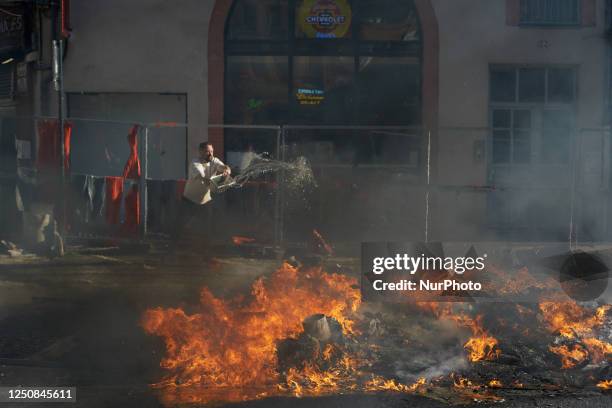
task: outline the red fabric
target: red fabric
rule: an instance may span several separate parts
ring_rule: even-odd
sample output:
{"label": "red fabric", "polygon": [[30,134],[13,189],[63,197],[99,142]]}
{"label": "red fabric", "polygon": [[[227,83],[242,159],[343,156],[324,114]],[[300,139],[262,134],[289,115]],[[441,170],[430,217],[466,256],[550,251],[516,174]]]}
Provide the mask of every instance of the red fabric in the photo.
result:
{"label": "red fabric", "polygon": [[40,182],[37,192],[37,199],[47,203],[54,203],[58,196],[57,192],[59,176],[59,165],[60,161],[59,156],[60,151],[59,147],[58,128],[57,120],[49,119],[51,120],[40,120],[36,122],[37,132],[37,142],[36,165]]}
{"label": "red fabric", "polygon": [[72,130],[73,126],[71,122],[65,122],[64,125],[64,167],[67,173],[70,169],[70,160],[71,140]]}
{"label": "red fabric", "polygon": [[70,17],[70,0],[61,0],[61,30],[63,38],[69,38],[71,34],[72,28],[71,30]]}
{"label": "red fabric", "polygon": [[182,198],[184,191],[186,183],[186,180],[184,179],[180,179],[176,181],[177,184],[176,188],[177,194],[179,200]]}
{"label": "red fabric", "polygon": [[[38,191],[39,199],[49,202],[53,202],[57,199],[60,186],[59,182],[61,173],[61,140],[59,136],[58,121],[55,119],[46,119],[44,120],[38,120],[36,124],[37,130],[37,144],[36,165],[41,181]],[[64,164],[67,172],[69,171],[70,155],[70,144],[72,129],[72,124],[68,122],[64,122],[64,151],[65,157]]]}
{"label": "red fabric", "polygon": [[106,177],[106,219],[109,224],[119,224],[120,212],[123,189],[123,177]]}
{"label": "red fabric", "polygon": [[130,130],[128,136],[128,142],[130,146],[130,154],[124,168],[123,175],[124,178],[133,179],[138,179],[141,174],[140,162],[138,156],[138,146],[137,137],[139,126],[134,124]]}
{"label": "red fabric", "polygon": [[71,146],[72,124],[71,122],[65,121],[63,130],[64,144],[64,165],[65,173],[67,178],[64,186],[65,190],[64,195],[64,200],[63,209],[63,218],[65,221],[65,226],[68,231],[72,229],[68,215],[68,207],[72,204],[68,201],[70,196],[70,185],[68,181],[70,172],[70,154]]}
{"label": "red fabric", "polygon": [[[138,186],[134,185],[129,190],[126,195],[124,200],[125,208],[125,218],[123,227],[123,231],[129,234],[137,233],[140,220],[140,195],[138,190]],[[130,148],[130,154],[124,167],[123,176],[124,179],[139,179],[141,175],[140,161],[138,155],[138,138],[137,138],[139,127],[138,125],[133,125],[128,134],[128,141]]]}
{"label": "red fabric", "polygon": [[140,223],[140,196],[137,185],[133,185],[128,191],[125,197],[125,219],[123,227],[124,231],[129,234],[134,234],[138,232],[138,226]]}
{"label": "red fabric", "polygon": [[[39,120],[37,124],[38,136],[38,145],[37,158],[36,162],[38,170],[47,170],[50,168],[59,168],[61,161],[61,153],[60,140],[58,136],[58,121],[53,118],[48,120]],[[70,149],[72,130],[72,122],[64,122],[64,152],[65,158],[64,165],[68,171],[70,164]]]}
{"label": "red fabric", "polygon": [[40,171],[44,171],[50,168],[55,168],[60,162],[59,156],[60,148],[59,150],[58,125],[57,120],[50,119],[52,120],[39,120],[37,123],[38,138],[37,142],[38,144],[36,162],[37,169]]}

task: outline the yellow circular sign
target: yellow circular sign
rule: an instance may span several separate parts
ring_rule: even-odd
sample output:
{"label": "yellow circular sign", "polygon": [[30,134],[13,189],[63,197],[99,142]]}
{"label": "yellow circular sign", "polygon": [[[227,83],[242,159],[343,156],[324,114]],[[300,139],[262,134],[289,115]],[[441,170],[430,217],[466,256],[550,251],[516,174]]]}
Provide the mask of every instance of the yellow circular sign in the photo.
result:
{"label": "yellow circular sign", "polygon": [[304,34],[309,38],[343,38],[349,30],[352,16],[350,6],[346,0],[304,0],[298,11],[298,23]]}

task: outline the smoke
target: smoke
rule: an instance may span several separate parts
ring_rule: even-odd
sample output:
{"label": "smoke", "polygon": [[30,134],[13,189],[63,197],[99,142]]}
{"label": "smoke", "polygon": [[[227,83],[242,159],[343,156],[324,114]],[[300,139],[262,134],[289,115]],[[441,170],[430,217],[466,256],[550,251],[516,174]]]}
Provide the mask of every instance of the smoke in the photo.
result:
{"label": "smoke", "polygon": [[442,350],[440,351],[438,364],[432,366],[416,374],[416,378],[422,377],[428,379],[444,376],[451,373],[460,371],[469,367],[467,360],[463,354],[456,354],[456,351]]}
{"label": "smoke", "polygon": [[[465,338],[453,324],[447,321],[438,321],[433,323],[431,327],[424,327],[420,333],[418,342],[412,346],[408,345],[411,358],[399,360],[394,364],[396,375],[406,382],[415,381],[419,378],[431,379],[463,370],[469,366],[463,346]],[[410,350],[413,346],[419,350]]]}

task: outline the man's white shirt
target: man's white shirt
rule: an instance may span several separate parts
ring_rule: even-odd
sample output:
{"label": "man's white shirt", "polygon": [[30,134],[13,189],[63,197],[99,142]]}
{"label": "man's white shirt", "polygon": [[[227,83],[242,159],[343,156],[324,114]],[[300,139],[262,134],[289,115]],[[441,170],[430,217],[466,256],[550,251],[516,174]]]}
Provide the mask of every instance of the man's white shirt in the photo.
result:
{"label": "man's white shirt", "polygon": [[222,172],[225,166],[223,162],[215,156],[210,162],[203,163],[198,159],[193,160],[189,167],[187,179],[183,196],[196,204],[205,204],[211,200],[210,187],[210,178],[220,172]]}

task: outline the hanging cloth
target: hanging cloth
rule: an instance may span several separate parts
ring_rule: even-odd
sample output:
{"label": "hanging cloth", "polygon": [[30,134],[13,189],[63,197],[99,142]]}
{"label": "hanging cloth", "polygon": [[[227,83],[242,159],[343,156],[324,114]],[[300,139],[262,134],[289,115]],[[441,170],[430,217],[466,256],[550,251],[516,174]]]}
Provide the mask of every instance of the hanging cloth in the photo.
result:
{"label": "hanging cloth", "polygon": [[[38,172],[39,184],[37,191],[37,195],[40,200],[48,202],[53,202],[59,197],[61,169],[61,140],[59,136],[58,120],[54,119],[43,119],[37,121],[36,125],[37,133],[37,142],[36,167]],[[64,165],[68,174],[70,159],[70,143],[72,132],[72,123],[65,121],[63,134],[64,142]],[[67,190],[62,193],[67,195]]]}
{"label": "hanging cloth", "polygon": [[139,128],[139,125],[134,125],[130,130],[128,136],[128,141],[130,148],[130,154],[126,163],[124,167],[123,173],[123,177],[127,179],[137,179],[141,176],[141,172],[140,163],[138,155],[138,145],[137,136]]}
{"label": "hanging cloth", "polygon": [[[125,190],[127,190],[124,201],[125,217],[123,228],[125,233],[133,234],[137,232],[140,221],[140,197],[138,184],[134,183]],[[128,134],[128,141],[130,148],[130,154],[124,167],[123,178],[127,180],[138,180],[141,175],[141,169],[138,154],[138,142],[137,138],[139,127],[138,125],[133,125]]]}
{"label": "hanging cloth", "polygon": [[119,224],[120,220],[121,201],[123,196],[123,177],[109,177],[111,176],[105,178],[106,184],[106,219],[109,224]]}
{"label": "hanging cloth", "polygon": [[60,163],[59,158],[59,140],[58,135],[57,120],[53,119],[49,120],[44,119],[37,122],[37,146],[36,165],[39,172],[45,172],[51,168],[55,168]]}
{"label": "hanging cloth", "polygon": [[[61,153],[60,140],[58,136],[58,121],[55,119],[44,119],[37,122],[38,139],[37,142],[38,145],[36,163],[38,171],[47,171],[50,169],[58,169],[61,164]],[[64,124],[64,165],[67,170],[70,168],[70,146],[73,126],[71,122],[66,121]]]}
{"label": "hanging cloth", "polygon": [[123,226],[123,231],[128,234],[136,234],[138,231],[138,226],[140,223],[140,195],[138,189],[139,188],[138,184],[132,184],[131,186],[127,187],[127,191],[125,195],[124,203],[125,213],[125,218]]}
{"label": "hanging cloth", "polygon": [[70,170],[70,164],[71,142],[71,138],[72,134],[73,126],[71,122],[66,121],[64,124],[64,167],[66,170],[67,175]]}
{"label": "hanging cloth", "polygon": [[186,180],[184,179],[179,179],[177,180],[176,181],[176,188],[177,198],[179,202],[182,199],[184,192],[186,184]]}

